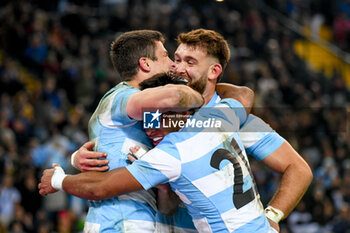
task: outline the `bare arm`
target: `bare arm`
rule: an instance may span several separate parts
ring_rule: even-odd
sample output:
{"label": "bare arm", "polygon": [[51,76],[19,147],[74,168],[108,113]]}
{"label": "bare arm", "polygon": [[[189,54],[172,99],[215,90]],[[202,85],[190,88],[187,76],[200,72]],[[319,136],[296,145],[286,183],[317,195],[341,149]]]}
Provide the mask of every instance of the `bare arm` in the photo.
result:
{"label": "bare arm", "polygon": [[254,93],[250,88],[243,86],[237,86],[232,84],[224,83],[218,83],[216,86],[216,91],[218,94],[222,99],[227,98],[232,98],[237,100],[245,107],[247,114],[248,116],[254,103]]}
{"label": "bare arm", "polygon": [[[64,177],[62,185],[63,190],[68,193],[78,197],[90,200],[96,200],[107,199],[121,194],[144,189],[141,185],[131,174],[126,168],[120,168],[107,172],[88,172],[82,173],[75,175],[69,175]],[[42,195],[53,193],[57,191],[57,190],[53,188],[51,184],[53,175],[55,170],[53,169],[46,169],[44,172],[39,185],[39,193]]]}
{"label": "bare arm", "polygon": [[122,194],[134,191],[143,189],[141,185],[131,174],[126,168],[119,168],[108,172],[103,173],[99,172],[89,172],[81,173],[77,175],[68,176],[64,179],[62,187],[64,191],[75,196],[86,199],[93,200],[97,200],[106,199]]}
{"label": "bare arm", "polygon": [[[204,100],[200,93],[185,85],[179,85],[169,84],[167,85],[153,88],[149,88],[140,92],[133,94],[128,101],[127,106],[127,113],[129,117],[138,120],[142,120],[143,109],[148,108],[159,109],[163,111],[181,109],[181,111],[202,106],[204,102]],[[92,151],[94,144],[93,142],[87,142],[78,150],[77,150],[72,158],[72,163],[79,171],[106,171],[109,169],[108,164],[109,161],[104,157],[108,156],[105,153]]]}
{"label": "bare arm", "polygon": [[282,177],[280,185],[277,191],[272,199],[269,204],[271,206],[281,210],[284,214],[284,217],[288,216],[290,213],[301,199],[308,188],[312,180],[313,176],[312,172],[310,168],[303,158],[296,152],[288,142],[284,142],[279,148],[270,155],[263,160],[262,162],[266,165],[273,170],[282,174]]}
{"label": "bare arm", "polygon": [[204,100],[200,93],[185,85],[168,84],[168,85],[152,88],[148,88],[140,92],[135,93],[130,97],[128,101],[126,110],[129,117],[136,120],[142,120],[143,109],[146,108],[159,109],[163,111],[177,110],[175,108],[181,108],[183,110],[200,107],[204,104]]}

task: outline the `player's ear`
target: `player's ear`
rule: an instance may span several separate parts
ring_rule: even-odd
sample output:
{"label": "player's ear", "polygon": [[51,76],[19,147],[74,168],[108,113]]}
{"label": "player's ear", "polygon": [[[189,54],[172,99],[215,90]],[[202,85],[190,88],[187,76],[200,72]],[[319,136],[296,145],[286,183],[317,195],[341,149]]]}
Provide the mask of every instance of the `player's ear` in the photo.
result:
{"label": "player's ear", "polygon": [[142,71],[146,72],[150,72],[150,68],[148,58],[144,57],[141,57],[139,60],[139,66]]}
{"label": "player's ear", "polygon": [[222,68],[221,64],[217,63],[216,63],[212,65],[211,65],[209,70],[208,79],[213,80],[213,79],[217,79],[222,72]]}

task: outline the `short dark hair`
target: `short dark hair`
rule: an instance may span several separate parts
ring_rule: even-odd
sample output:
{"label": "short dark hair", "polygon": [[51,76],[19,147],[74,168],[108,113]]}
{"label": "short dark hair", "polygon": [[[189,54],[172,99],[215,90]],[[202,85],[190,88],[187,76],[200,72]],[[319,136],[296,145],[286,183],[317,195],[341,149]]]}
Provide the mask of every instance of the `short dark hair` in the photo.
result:
{"label": "short dark hair", "polygon": [[152,77],[145,80],[140,83],[139,82],[140,90],[144,90],[144,89],[156,87],[161,86],[163,86],[167,84],[182,84],[186,85],[188,83],[185,81],[181,80],[181,78],[172,75],[168,73],[162,73],[154,75]]}
{"label": "short dark hair", "polygon": [[[174,75],[170,73],[159,73],[161,74],[156,74],[152,76],[152,77],[145,80],[140,83],[139,82],[140,90],[144,90],[144,89],[162,86],[164,86],[168,84],[180,84],[187,85],[187,81],[185,81],[180,77]],[[193,114],[201,107],[197,107],[199,108],[194,108],[186,110],[187,112],[188,110],[191,115]]]}
{"label": "short dark hair", "polygon": [[136,30],[122,33],[116,40],[111,43],[110,56],[112,63],[114,67],[121,76],[122,80],[127,81],[131,80],[133,76],[137,74],[138,70],[138,62],[141,57],[146,57],[152,60],[157,60],[156,53],[155,55],[156,46],[155,42],[158,41],[164,43],[165,39],[163,35],[159,31],[149,30]]}

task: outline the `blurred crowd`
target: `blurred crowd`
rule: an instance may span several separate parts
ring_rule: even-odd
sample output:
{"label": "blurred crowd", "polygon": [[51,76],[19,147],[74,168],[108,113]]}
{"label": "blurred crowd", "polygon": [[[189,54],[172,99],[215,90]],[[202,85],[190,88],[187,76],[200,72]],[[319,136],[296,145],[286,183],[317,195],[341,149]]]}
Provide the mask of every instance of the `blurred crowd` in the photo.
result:
{"label": "blurred crowd", "polygon": [[312,35],[313,39],[319,39],[319,34],[323,26],[323,28],[332,32],[332,36],[325,36],[328,38],[323,38],[333,43],[345,52],[350,52],[350,0],[335,0],[331,1],[327,0],[306,0],[302,1],[298,0],[265,0],[264,2],[269,6],[277,10],[292,19],[296,22],[304,26],[308,26]]}
{"label": "blurred crowd", "polygon": [[[327,77],[321,72],[314,71],[293,52],[293,41],[300,38],[297,34],[284,28],[271,16],[256,8],[258,1],[249,0],[243,1],[236,0],[220,2],[205,0],[186,1],[180,0],[106,0],[102,1],[64,0],[9,0],[0,2],[0,232],[18,233],[25,232],[81,232],[88,202],[59,192],[54,195],[42,197],[38,194],[37,185],[43,169],[50,167],[52,163],[58,163],[71,174],[76,171],[70,166],[70,154],[88,140],[87,124],[93,110],[104,93],[119,82],[120,78],[110,64],[108,52],[110,43],[122,32],[134,29],[153,29],[161,31],[167,38],[166,47],[171,55],[176,49],[175,39],[178,33],[201,27],[215,30],[223,34],[230,44],[231,58],[222,81],[251,87],[256,95],[254,112],[261,117],[290,142],[309,164],[314,174],[314,182],[300,203],[287,219],[281,222],[281,233],[306,233],[319,232],[350,233],[350,162],[349,105],[350,93],[342,77],[336,71],[332,77]],[[348,51],[350,22],[348,18],[350,6],[349,1],[330,1],[266,0],[265,2],[297,21],[311,19],[316,12],[326,19],[327,23],[334,26],[333,41],[343,49]],[[280,176],[268,170],[255,160],[250,160],[263,203],[267,205],[278,185]]]}

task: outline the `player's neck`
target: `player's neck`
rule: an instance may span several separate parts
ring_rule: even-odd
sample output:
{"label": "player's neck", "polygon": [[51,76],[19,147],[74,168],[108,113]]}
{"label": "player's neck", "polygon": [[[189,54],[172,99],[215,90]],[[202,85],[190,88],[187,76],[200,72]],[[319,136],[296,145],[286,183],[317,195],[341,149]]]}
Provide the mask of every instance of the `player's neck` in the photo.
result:
{"label": "player's neck", "polygon": [[127,82],[130,86],[131,86],[135,88],[140,89],[139,83],[141,82],[137,79],[133,79]]}
{"label": "player's neck", "polygon": [[215,93],[215,89],[211,88],[206,88],[206,89],[203,94],[203,95],[205,102],[203,106],[207,105],[211,100],[213,97]]}
{"label": "player's neck", "polygon": [[207,105],[213,97],[215,93],[215,91],[216,83],[210,82],[208,82],[205,89],[203,93],[203,95],[205,102],[203,106]]}

